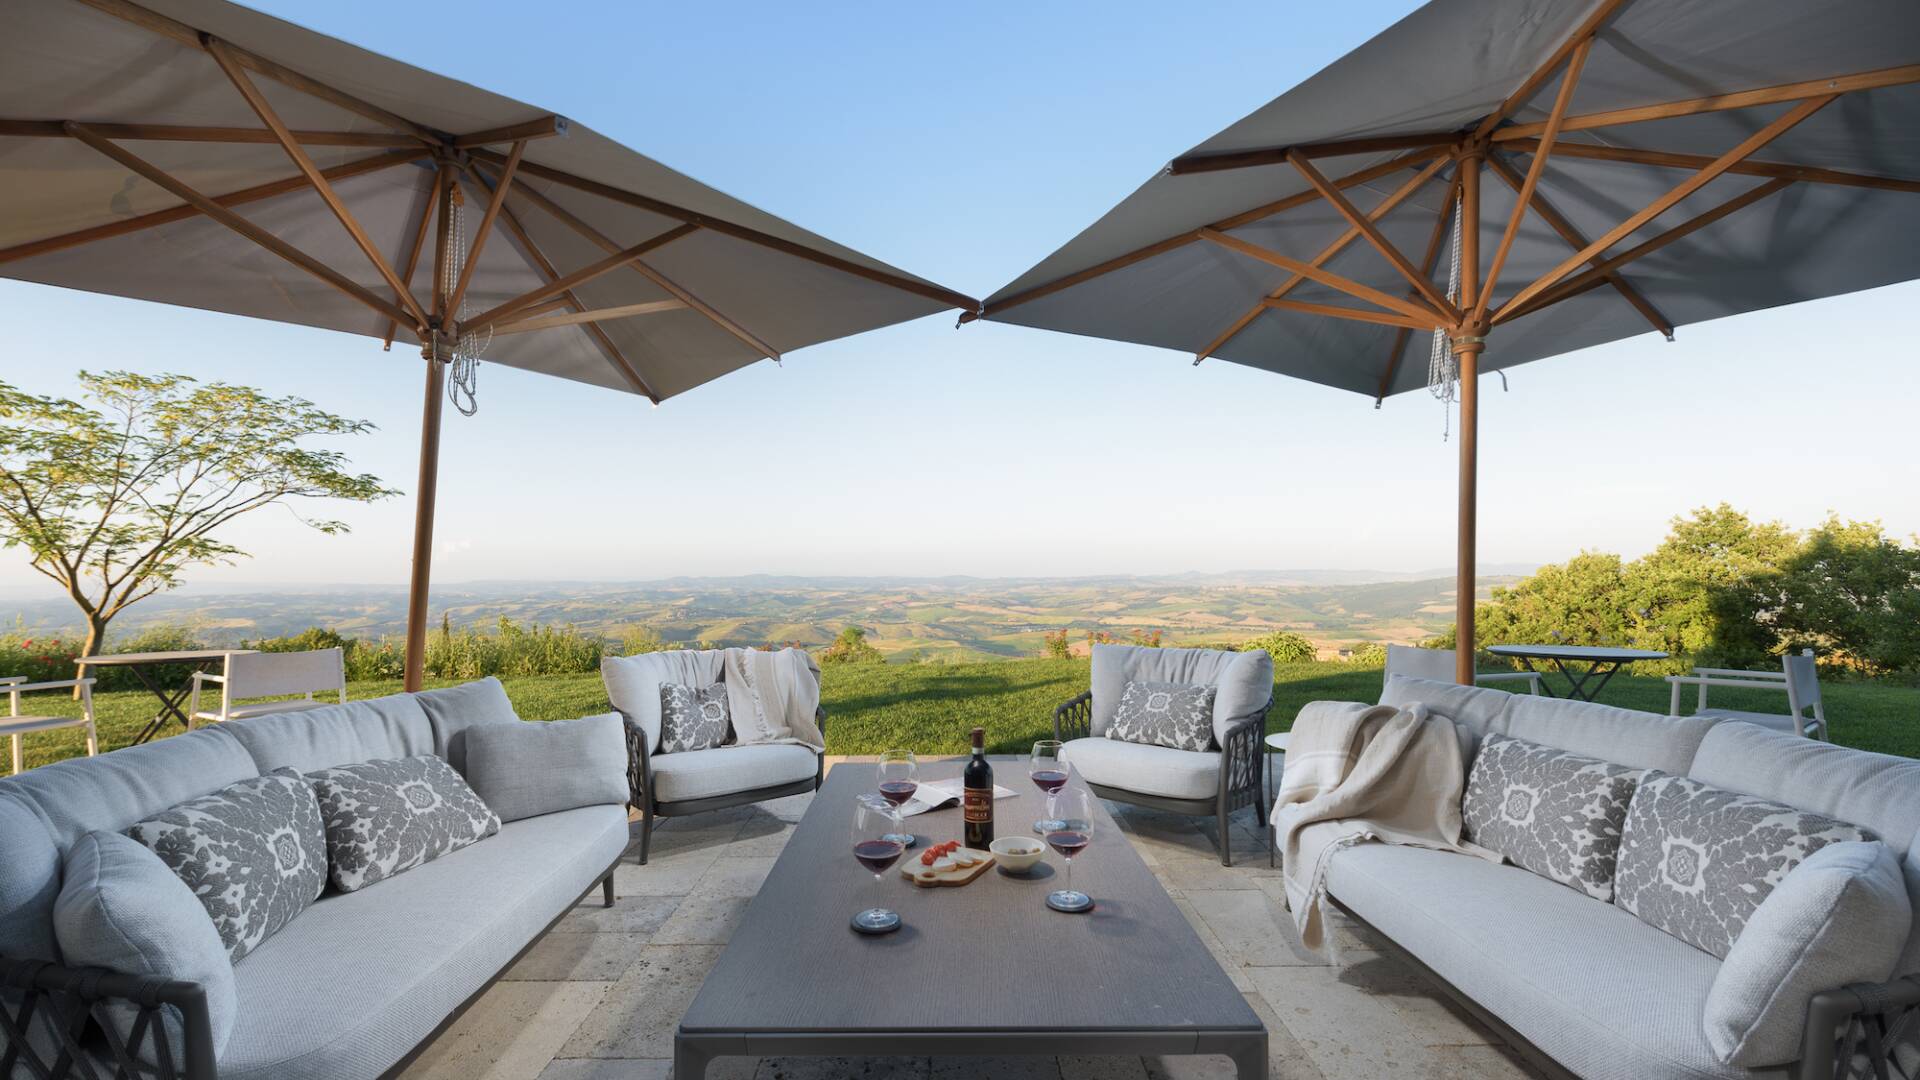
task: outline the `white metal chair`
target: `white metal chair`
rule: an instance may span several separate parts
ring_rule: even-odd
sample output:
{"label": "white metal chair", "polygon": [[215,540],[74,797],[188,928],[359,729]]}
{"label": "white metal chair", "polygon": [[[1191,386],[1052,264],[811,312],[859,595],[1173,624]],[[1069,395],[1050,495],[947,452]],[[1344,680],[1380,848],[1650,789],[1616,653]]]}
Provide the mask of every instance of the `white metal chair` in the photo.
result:
{"label": "white metal chair", "polygon": [[[1456,680],[1456,652],[1449,649],[1434,649],[1390,644],[1386,647],[1387,653],[1384,677],[1389,678],[1398,675],[1450,683]],[[1476,673],[1476,683],[1527,681],[1531,694],[1542,695],[1541,673],[1532,671]]]}
{"label": "white metal chair", "polygon": [[[1680,716],[1682,687],[1689,684],[1697,687],[1696,715],[1747,721],[1775,729],[1830,741],[1822,703],[1814,652],[1809,648],[1801,653],[1783,656],[1783,669],[1779,672],[1696,667],[1691,675],[1675,675],[1666,677],[1671,686],[1670,716]],[[1708,690],[1710,686],[1783,692],[1787,695],[1789,712],[1785,714],[1756,712],[1708,707]]]}
{"label": "white metal chair", "polygon": [[[72,727],[85,727],[88,756],[95,756],[99,752],[91,690],[95,680],[91,678],[28,683],[23,676],[0,678],[0,688],[8,694],[10,701],[9,716],[0,720],[0,732],[11,736],[11,772],[16,775],[24,770],[22,734]],[[20,697],[24,693],[43,690],[75,688],[79,690],[82,706],[81,717],[22,715]]]}
{"label": "white metal chair", "polygon": [[[321,707],[332,703],[314,699],[317,692],[337,693],[339,704],[347,702],[343,649],[335,648],[302,652],[246,652],[227,655],[223,673],[198,672],[193,677],[189,710],[190,724],[199,720],[224,721],[268,714]],[[201,710],[201,692],[210,684],[219,686],[219,708]],[[247,705],[235,705],[242,700],[295,695],[304,695],[302,699],[270,701]]]}

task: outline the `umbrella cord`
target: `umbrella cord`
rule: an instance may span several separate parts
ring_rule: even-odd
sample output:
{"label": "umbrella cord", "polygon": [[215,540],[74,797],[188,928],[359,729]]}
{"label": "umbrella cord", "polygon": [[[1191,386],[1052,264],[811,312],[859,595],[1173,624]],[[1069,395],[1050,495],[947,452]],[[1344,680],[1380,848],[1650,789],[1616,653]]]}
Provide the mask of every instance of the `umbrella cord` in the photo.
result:
{"label": "umbrella cord", "polygon": [[[1433,332],[1430,350],[1428,387],[1431,393],[1444,404],[1445,416],[1442,441],[1449,439],[1453,406],[1455,401],[1458,378],[1458,367],[1448,331],[1436,328]],[[1451,252],[1447,294],[1449,301],[1457,301],[1459,296],[1461,248],[1461,235],[1463,220],[1461,204],[1456,201],[1451,244]]]}
{"label": "umbrella cord", "polygon": [[[483,339],[463,329],[449,356],[443,358],[448,364],[447,391],[449,400],[462,415],[471,417],[477,413],[477,383],[479,358],[491,343],[493,329],[490,324]],[[449,206],[448,255],[443,262],[442,295],[450,295],[457,284],[458,272],[465,266],[468,251],[463,212],[464,202],[457,194]],[[464,295],[457,316],[460,325],[464,328],[470,305]],[[441,346],[436,336],[436,354]]]}

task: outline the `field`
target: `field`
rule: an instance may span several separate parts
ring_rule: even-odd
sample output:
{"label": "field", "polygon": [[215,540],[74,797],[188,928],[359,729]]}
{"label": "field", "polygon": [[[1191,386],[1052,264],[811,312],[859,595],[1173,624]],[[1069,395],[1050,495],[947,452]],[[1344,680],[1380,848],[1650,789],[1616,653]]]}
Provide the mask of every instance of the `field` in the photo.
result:
{"label": "field", "polygon": [[[901,746],[923,754],[962,754],[971,727],[984,726],[993,752],[1023,752],[1037,739],[1049,737],[1052,708],[1087,687],[1088,661],[1070,659],[927,665],[872,664],[831,666],[823,674],[823,703],[829,713],[828,750],[836,754],[866,754]],[[1920,758],[1920,689],[1878,683],[1842,682],[1822,687],[1836,742],[1880,752]],[[1276,672],[1275,701],[1269,716],[1269,730],[1287,730],[1300,707],[1311,700],[1375,701],[1380,690],[1381,670],[1342,662],[1282,665]],[[598,674],[506,679],[507,692],[523,719],[565,719],[610,709]],[[152,712],[153,699],[143,693],[101,694],[96,700],[103,750],[125,746]],[[1661,679],[1620,676],[1610,683],[1600,699],[1607,704],[1665,713],[1669,699],[1668,685]],[[26,756],[30,766],[84,753],[83,739],[76,729],[25,736]],[[1783,711],[1781,696],[1730,694],[1714,704],[1760,711]],[[73,713],[78,705],[54,693],[26,699],[31,711]],[[353,683],[349,694],[360,699],[398,691],[395,682]]]}

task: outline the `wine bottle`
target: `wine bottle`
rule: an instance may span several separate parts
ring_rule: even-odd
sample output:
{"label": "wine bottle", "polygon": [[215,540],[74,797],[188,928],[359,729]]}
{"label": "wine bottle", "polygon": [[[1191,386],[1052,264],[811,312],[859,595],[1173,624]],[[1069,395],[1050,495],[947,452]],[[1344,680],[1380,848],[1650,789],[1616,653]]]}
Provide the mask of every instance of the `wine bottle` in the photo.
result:
{"label": "wine bottle", "polygon": [[964,844],[968,849],[986,850],[994,838],[993,812],[994,786],[991,767],[986,758],[984,748],[984,728],[975,727],[971,733],[972,756],[963,772],[963,784]]}

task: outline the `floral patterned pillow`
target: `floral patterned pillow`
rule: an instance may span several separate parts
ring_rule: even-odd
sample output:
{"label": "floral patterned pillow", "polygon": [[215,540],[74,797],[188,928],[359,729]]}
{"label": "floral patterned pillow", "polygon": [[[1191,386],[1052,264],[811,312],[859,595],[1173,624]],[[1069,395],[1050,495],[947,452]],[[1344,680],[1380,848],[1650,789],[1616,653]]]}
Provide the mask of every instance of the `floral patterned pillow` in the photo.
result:
{"label": "floral patterned pillow", "polygon": [[1749,795],[1714,788],[1686,778],[1650,771],[1633,796],[1624,827],[1616,878],[1616,903],[1648,924],[1723,959],[1754,912],[1788,873],[1821,847],[1837,842],[1875,840],[1875,834],[1861,827]]}
{"label": "floral patterned pillow", "polygon": [[313,788],[293,769],[281,769],[189,801],[131,826],[125,834],[154,852],[185,884],[207,910],[232,961],[236,962],[319,898],[327,879],[327,842]]}
{"label": "floral patterned pillow", "polygon": [[358,890],[493,835],[501,828],[499,819],[448,763],[436,756],[427,755],[333,767],[306,774],[317,796],[324,825],[331,881],[342,893]]}
{"label": "floral patterned pillow", "polygon": [[730,714],[726,686],[721,682],[698,688],[675,684],[661,684],[661,731],[659,753],[672,753],[707,749],[724,745],[731,732]]}
{"label": "floral patterned pillow", "polygon": [[1128,681],[1114,715],[1105,732],[1106,738],[1191,751],[1216,750],[1213,728],[1214,687],[1158,682]]}
{"label": "floral patterned pillow", "polygon": [[1611,900],[1622,829],[1633,792],[1646,772],[1501,735],[1486,735],[1471,770],[1462,806],[1466,837],[1526,870],[1580,890],[1601,901]]}

